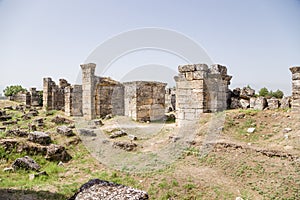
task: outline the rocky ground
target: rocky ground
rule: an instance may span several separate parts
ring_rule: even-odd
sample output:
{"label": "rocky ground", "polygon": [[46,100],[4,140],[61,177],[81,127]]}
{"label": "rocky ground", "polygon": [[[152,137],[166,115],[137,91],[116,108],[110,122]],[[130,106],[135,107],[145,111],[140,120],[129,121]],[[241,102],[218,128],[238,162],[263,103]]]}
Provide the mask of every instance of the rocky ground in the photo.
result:
{"label": "rocky ground", "polygon": [[[144,195],[143,190],[147,192],[150,199],[234,199],[238,197],[245,199],[300,199],[300,141],[299,116],[293,114],[287,109],[266,110],[262,111],[250,110],[230,110],[217,116],[219,121],[215,122],[213,114],[204,114],[199,122],[200,128],[196,130],[190,130],[186,127],[186,133],[197,133],[180,152],[175,159],[154,171],[150,171],[146,168],[138,171],[122,168],[112,167],[111,163],[99,162],[101,158],[84,145],[88,141],[99,146],[106,144],[111,151],[125,152],[127,156],[133,154],[153,152],[180,141],[180,137],[177,138],[178,129],[174,123],[137,123],[121,117],[108,118],[104,120],[88,123],[68,118],[58,111],[45,112],[39,109],[21,107],[12,102],[0,101],[1,118],[0,127],[0,199],[67,199],[72,197],[82,185],[92,179],[101,179],[91,185],[102,192],[110,189],[101,186],[112,186]],[[19,159],[29,161],[29,165],[20,164]],[[213,134],[208,130],[219,130],[218,134]],[[30,170],[23,166],[31,166]],[[95,143],[98,139],[102,143]],[[170,154],[164,158],[174,156]],[[86,193],[88,189],[77,197]],[[100,180],[112,182],[108,183]]]}

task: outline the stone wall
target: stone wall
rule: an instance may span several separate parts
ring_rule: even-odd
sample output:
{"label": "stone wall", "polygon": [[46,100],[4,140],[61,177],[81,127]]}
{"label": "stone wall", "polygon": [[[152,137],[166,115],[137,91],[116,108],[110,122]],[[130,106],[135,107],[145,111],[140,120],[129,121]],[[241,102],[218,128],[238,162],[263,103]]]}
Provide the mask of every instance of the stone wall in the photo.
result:
{"label": "stone wall", "polygon": [[125,98],[124,103],[125,111],[125,115],[130,117],[135,120],[140,121],[152,121],[159,120],[163,118],[165,113],[165,88],[166,84],[159,82],[139,81],[130,82],[124,83],[125,88],[124,91],[124,96]]}
{"label": "stone wall", "polygon": [[206,64],[194,64],[190,65],[184,65],[178,67],[179,73],[175,78],[176,84],[176,112],[178,125],[179,123],[185,120],[190,121],[200,118],[200,114],[204,112],[215,112],[224,110],[227,108],[228,90],[229,92],[228,86],[232,77],[227,75],[227,69],[225,66],[217,65],[213,65],[209,68]]}
{"label": "stone wall", "polygon": [[95,89],[95,101],[96,105],[95,107],[97,116],[104,117],[109,114],[116,115],[124,115],[124,86],[120,83],[110,78],[102,77],[96,77],[97,81]]}
{"label": "stone wall", "polygon": [[65,103],[64,88],[70,85],[65,79],[60,79],[59,81],[59,85],[55,85],[57,84],[50,78],[44,78],[43,81],[43,106],[44,110],[64,110]]}
{"label": "stone wall", "polygon": [[68,116],[82,116],[82,86],[80,85],[71,85],[73,86],[69,86],[65,87],[65,114]]}
{"label": "stone wall", "polygon": [[31,105],[31,96],[30,92],[20,92],[14,95],[9,98],[11,101],[15,101],[19,103],[21,103],[27,105]]}
{"label": "stone wall", "polygon": [[291,67],[290,70],[292,73],[292,106],[292,111],[300,113],[300,66],[296,67]]}
{"label": "stone wall", "polygon": [[165,92],[165,110],[166,114],[168,112],[175,111],[176,109],[176,89],[174,88],[167,88]]}

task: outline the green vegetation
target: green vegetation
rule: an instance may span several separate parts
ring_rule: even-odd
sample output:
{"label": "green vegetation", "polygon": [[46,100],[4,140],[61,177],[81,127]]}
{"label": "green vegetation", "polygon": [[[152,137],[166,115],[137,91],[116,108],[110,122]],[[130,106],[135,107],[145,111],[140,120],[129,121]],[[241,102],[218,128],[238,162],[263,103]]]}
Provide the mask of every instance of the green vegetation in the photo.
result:
{"label": "green vegetation", "polygon": [[274,97],[279,99],[283,98],[284,94],[281,90],[278,89],[278,90],[274,92],[271,90],[270,92],[265,86],[263,89],[262,87],[259,91],[259,96],[266,97],[266,98],[270,98]]}
{"label": "green vegetation", "polygon": [[26,92],[27,90],[20,85],[10,85],[12,86],[7,86],[3,91],[5,96],[7,97],[12,96],[18,93],[19,92]]}

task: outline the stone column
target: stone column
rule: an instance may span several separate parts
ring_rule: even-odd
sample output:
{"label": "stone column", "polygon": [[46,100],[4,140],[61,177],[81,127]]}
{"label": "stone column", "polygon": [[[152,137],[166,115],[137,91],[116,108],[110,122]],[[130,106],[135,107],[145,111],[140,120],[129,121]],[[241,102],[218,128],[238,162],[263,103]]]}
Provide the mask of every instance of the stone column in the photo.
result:
{"label": "stone column", "polygon": [[96,64],[92,63],[87,63],[89,64],[84,64],[80,65],[82,69],[82,107],[83,117],[88,120],[90,120],[94,119],[96,115],[95,112],[95,74],[94,76],[95,72]]}
{"label": "stone column", "polygon": [[292,73],[292,112],[296,112],[300,113],[300,66],[294,66],[296,67],[291,67],[290,70]]}
{"label": "stone column", "polygon": [[44,78],[43,81],[43,109],[47,111],[47,110],[51,110],[52,108],[52,79],[50,78]]}

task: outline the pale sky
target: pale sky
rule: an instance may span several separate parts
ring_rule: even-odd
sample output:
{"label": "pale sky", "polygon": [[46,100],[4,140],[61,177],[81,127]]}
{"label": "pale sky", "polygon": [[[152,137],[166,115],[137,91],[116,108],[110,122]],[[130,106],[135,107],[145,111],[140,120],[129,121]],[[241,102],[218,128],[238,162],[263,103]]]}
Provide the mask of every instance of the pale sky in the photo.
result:
{"label": "pale sky", "polygon": [[[93,50],[112,37],[124,32],[147,27],[155,27],[175,31],[190,38],[201,46],[214,62],[227,66],[229,74],[233,76],[230,88],[241,87],[249,85],[257,90],[265,86],[272,90],[281,89],[289,96],[291,92],[291,74],[288,67],[300,65],[300,0],[294,0],[206,0],[109,0],[103,1],[97,0],[0,0],[0,64],[1,68],[0,93],[8,85],[20,84],[27,88],[32,87],[42,88],[42,77],[51,77],[57,82],[59,78],[66,78],[70,83],[75,83],[80,72],[80,64],[84,63]],[[148,50],[125,55],[115,62],[105,74],[117,79],[124,80],[129,77],[128,72],[138,65],[143,69],[153,63],[162,67],[160,74],[171,71],[175,74],[178,65],[185,64],[183,60],[164,52]],[[158,70],[150,67],[145,72]],[[169,70],[162,69],[166,66]],[[144,73],[141,69],[139,73]]]}

